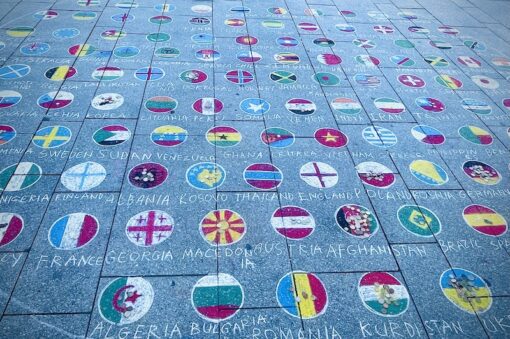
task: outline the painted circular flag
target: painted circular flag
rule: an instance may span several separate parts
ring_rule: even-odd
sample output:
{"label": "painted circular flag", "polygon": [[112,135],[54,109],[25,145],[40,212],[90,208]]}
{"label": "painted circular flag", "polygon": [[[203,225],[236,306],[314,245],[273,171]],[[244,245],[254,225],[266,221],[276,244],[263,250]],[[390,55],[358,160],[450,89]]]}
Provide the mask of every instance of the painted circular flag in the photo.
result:
{"label": "painted circular flag", "polygon": [[365,54],[361,55],[357,55],[355,58],[355,59],[358,63],[367,67],[375,67],[379,65],[380,64],[380,60],[377,58],[376,57]]}
{"label": "painted circular flag", "polygon": [[403,113],[406,109],[405,105],[399,101],[391,98],[378,98],[374,100],[374,105],[381,111],[390,114],[399,114]]}
{"label": "painted circular flag", "polygon": [[460,268],[453,268],[443,272],[440,278],[440,283],[441,289],[446,298],[458,308],[470,314],[480,314],[489,310],[492,304],[492,297],[490,288],[485,280],[473,272]]}
{"label": "painted circular flag", "polygon": [[271,106],[269,102],[263,99],[259,98],[249,98],[242,100],[240,104],[240,109],[244,112],[251,115],[260,116],[269,111]]}
{"label": "painted circular flag", "polygon": [[430,45],[436,48],[443,50],[448,50],[452,48],[453,47],[452,44],[449,43],[444,41],[436,40],[432,40],[428,43],[430,43]]}
{"label": "painted circular flag", "polygon": [[306,99],[299,98],[295,98],[287,101],[285,105],[286,109],[290,112],[299,115],[308,115],[313,114],[316,110],[317,107],[313,101]]}
{"label": "painted circular flag", "polygon": [[198,84],[203,82],[207,80],[208,77],[206,73],[200,70],[195,69],[193,70],[187,70],[180,73],[179,78],[182,81],[188,83],[194,84]]}
{"label": "painted circular flag", "polygon": [[331,105],[334,110],[339,113],[347,115],[355,115],[361,112],[362,108],[361,104],[357,101],[351,98],[347,98],[343,97],[344,98],[336,98],[332,100]]}
{"label": "painted circular flag", "polygon": [[150,247],[161,243],[168,239],[173,232],[174,224],[173,218],[165,212],[158,210],[149,210],[147,211],[141,212],[131,217],[126,224],[125,231],[128,238],[131,242],[138,246],[145,247]]}
{"label": "painted circular flag", "polygon": [[243,45],[249,45],[247,46],[255,45],[258,43],[258,39],[255,37],[249,35],[245,35],[243,36],[239,36],[235,38],[236,43]]}
{"label": "painted circular flag", "polygon": [[420,181],[426,184],[436,186],[442,185],[448,182],[449,179],[447,174],[443,168],[433,162],[421,159],[417,160],[414,160],[409,166],[410,171],[413,176]]}
{"label": "painted circular flag", "polygon": [[95,96],[92,100],[91,104],[93,108],[100,110],[110,110],[118,108],[124,103],[124,98],[121,94],[115,93],[104,93]]}
{"label": "painted circular flag", "polygon": [[460,33],[459,30],[453,27],[444,25],[445,26],[439,26],[438,29],[439,32],[450,35],[456,35]]}
{"label": "painted circular flag", "polygon": [[424,56],[424,60],[429,64],[432,66],[437,67],[445,67],[449,66],[449,62],[444,58],[439,56],[431,55],[427,56]]}
{"label": "painted circular flag", "polygon": [[313,216],[305,209],[295,206],[284,206],[275,210],[271,218],[271,225],[276,232],[288,239],[295,240],[300,240],[306,238],[314,232],[316,225]]}
{"label": "painted circular flag", "polygon": [[63,172],[60,179],[63,186],[69,190],[75,192],[81,192],[88,191],[100,185],[105,179],[107,175],[106,169],[100,164],[92,161],[88,161],[76,165]]}
{"label": "painted circular flag", "polygon": [[198,113],[205,115],[213,115],[217,114],[221,112],[223,108],[223,103],[218,99],[210,97],[205,97],[195,101],[192,106],[193,109]]}
{"label": "painted circular flag", "polygon": [[270,7],[272,8],[268,8],[267,10],[270,14],[283,15],[288,13],[287,9],[282,7]]}
{"label": "painted circular flag", "polygon": [[493,138],[491,134],[485,130],[475,126],[468,125],[461,127],[458,131],[459,135],[466,140],[474,144],[481,145],[491,145],[493,141]]}
{"label": "painted circular flag", "polygon": [[138,80],[147,81],[155,81],[160,79],[164,77],[165,76],[165,72],[160,68],[156,67],[142,67],[135,72],[134,75]]}
{"label": "painted circular flag", "polygon": [[37,131],[32,139],[32,143],[36,146],[42,148],[48,149],[49,148],[56,148],[65,145],[71,139],[72,133],[70,129],[64,126],[49,126],[41,128]]}
{"label": "painted circular flag", "polygon": [[283,179],[283,175],[281,171],[275,166],[271,164],[267,163],[256,163],[248,166],[244,171],[243,176],[246,183],[255,188],[262,190],[269,190],[274,189],[280,185]]}
{"label": "painted circular flag", "polygon": [[313,75],[312,78],[315,81],[320,85],[325,87],[332,86],[338,86],[340,83],[340,79],[336,74],[328,72],[318,72]]}
{"label": "painted circular flag", "polygon": [[435,77],[436,82],[446,88],[448,88],[454,90],[460,89],[463,85],[461,81],[451,76],[445,74],[441,74]]}
{"label": "painted circular flag", "polygon": [[328,295],[323,283],[315,274],[299,271],[293,271],[281,278],[277,286],[276,292],[277,300],[282,309],[288,314],[294,317],[304,319],[312,319],[318,317],[326,311],[328,304]]}
{"label": "painted circular flag", "polygon": [[9,65],[1,67],[0,68],[0,79],[5,80],[9,80],[18,79],[23,77],[29,74],[32,68],[28,65],[22,64],[11,64],[13,65]]}
{"label": "painted circular flag", "polygon": [[72,66],[62,65],[63,66],[59,66],[48,69],[45,73],[45,77],[50,80],[55,81],[62,81],[71,78],[77,74],[77,70],[73,67]]}
{"label": "painted circular flag", "polygon": [[322,38],[317,38],[313,40],[314,44],[319,46],[322,47],[331,47],[335,45],[335,42],[332,40],[324,37]]}
{"label": "painted circular flag", "polygon": [[415,101],[416,105],[421,108],[425,110],[430,112],[437,113],[441,112],[445,110],[445,105],[439,100],[434,98],[426,97],[419,97],[415,99]]}
{"label": "painted circular flag", "polygon": [[274,55],[274,60],[279,63],[282,64],[296,64],[300,62],[300,59],[298,55],[294,53],[286,52],[282,52]]}
{"label": "painted circular flag", "polygon": [[457,61],[464,66],[471,68],[480,68],[481,66],[481,62],[473,57],[469,56],[459,56],[458,58],[457,56]]}
{"label": "painted circular flag", "polygon": [[205,241],[211,245],[216,246],[223,246],[235,244],[243,238],[246,232],[246,224],[244,220],[237,212],[226,209],[220,209],[209,212],[202,220],[199,226],[200,232]]}
{"label": "painted circular flag", "polygon": [[261,134],[260,137],[263,143],[275,148],[283,148],[291,146],[295,142],[295,137],[293,133],[285,129],[277,127],[273,127],[264,130]]}
{"label": "painted circular flag", "polygon": [[120,125],[107,125],[95,131],[92,137],[93,141],[99,145],[104,146],[112,146],[121,144],[128,140],[131,136],[131,132],[127,127]]}
{"label": "painted circular flag", "polygon": [[256,52],[250,51],[248,52],[239,52],[237,55],[237,59],[241,61],[241,62],[250,63],[255,63],[261,60],[262,58],[262,56],[258,53]]}
{"label": "painted circular flag", "polygon": [[226,72],[225,77],[229,82],[240,85],[249,83],[253,81],[254,77],[252,73],[248,71],[244,70],[236,69],[238,70],[231,70]]}
{"label": "painted circular flag", "polygon": [[51,227],[48,234],[48,240],[53,247],[60,250],[74,250],[82,248],[93,240],[99,232],[99,224],[96,218],[92,215],[84,213],[71,213],[55,221]]}
{"label": "painted circular flag", "polygon": [[189,167],[186,173],[186,179],[189,185],[197,189],[202,190],[211,190],[219,187],[225,182],[226,173],[222,166],[211,162],[201,162],[193,165]]}
{"label": "painted circular flag", "polygon": [[167,179],[168,175],[168,171],[165,167],[158,163],[143,163],[133,167],[130,171],[128,177],[130,183],[134,186],[138,188],[147,189],[151,189],[156,187],[160,185]]}
{"label": "painted circular flag", "polygon": [[150,282],[141,277],[121,277],[112,281],[102,290],[98,305],[100,316],[107,322],[119,325],[124,325],[134,323],[143,317],[150,309],[152,305],[154,297],[154,291]]}
{"label": "painted circular flag", "polygon": [[[160,47],[155,50],[154,55],[158,57],[165,58],[177,58],[180,54],[180,50],[174,47],[170,47],[166,46],[168,47]],[[165,73],[163,72],[161,68],[159,72]],[[155,80],[157,79],[152,79]]]}
{"label": "painted circular flag", "polygon": [[315,131],[314,136],[315,140],[322,145],[328,147],[333,148],[337,148],[344,147],[348,142],[348,137],[338,129],[328,128],[322,128]]}
{"label": "painted circular flag", "polygon": [[481,75],[474,75],[470,77],[474,83],[479,86],[479,87],[493,90],[498,89],[500,85],[498,81],[494,79],[487,76]]}
{"label": "painted circular flag", "polygon": [[425,81],[421,78],[415,75],[409,74],[402,74],[397,77],[397,80],[404,85],[409,87],[416,88],[421,88],[425,86],[426,85]]}
{"label": "painted circular flag", "polygon": [[72,15],[72,18],[78,21],[87,21],[95,19],[97,17],[97,13],[88,11],[79,11],[81,12],[77,12]]}
{"label": "painted circular flag", "polygon": [[482,234],[492,236],[500,236],[506,233],[508,226],[507,222],[501,214],[486,206],[478,204],[473,204],[464,208],[463,213],[463,217],[468,226],[472,227],[476,231]]}
{"label": "painted circular flag", "polygon": [[242,306],[244,301],[244,293],[241,284],[231,275],[224,273],[206,275],[197,281],[193,288],[191,299],[193,307],[200,317],[208,321],[216,323],[233,317],[239,310]]}
{"label": "painted circular flag", "polygon": [[25,45],[20,48],[20,52],[25,55],[32,56],[36,56],[41,55],[49,51],[50,49],[50,45],[46,43],[34,42],[36,43],[30,43]]}
{"label": "painted circular flag", "polygon": [[468,98],[466,98],[462,100],[462,107],[466,110],[476,114],[483,115],[487,115],[492,113],[492,107],[488,104],[485,102],[481,100]]}
{"label": "painted circular flag", "polygon": [[201,50],[200,50],[195,53],[195,57],[199,60],[207,62],[217,61],[220,57],[220,53],[217,51],[210,49],[203,49]]}
{"label": "painted circular flag", "polygon": [[72,93],[63,91],[52,91],[54,92],[49,92],[45,94],[38,98],[37,103],[41,108],[48,109],[60,109],[65,107],[71,104],[74,100],[74,96]]}
{"label": "painted circular flag", "polygon": [[245,21],[243,19],[233,18],[229,18],[231,19],[227,19],[224,21],[225,25],[232,27],[240,27],[245,25]]}
{"label": "painted circular flag", "polygon": [[412,136],[417,140],[423,143],[428,144],[435,145],[439,145],[444,143],[446,138],[439,130],[433,127],[426,125],[417,125],[412,128],[411,131]]}
{"label": "painted circular flag", "polygon": [[334,186],[338,183],[338,173],[333,167],[328,164],[321,162],[309,162],[300,167],[300,177],[304,182],[313,187],[318,188],[330,188]]}
{"label": "painted circular flag", "polygon": [[12,126],[8,125],[0,125],[0,146],[5,145],[16,137],[16,131]]}
{"label": "painted circular flag", "polygon": [[442,228],[441,223],[437,216],[430,210],[422,206],[414,205],[402,205],[397,212],[397,217],[402,227],[406,230],[415,235],[422,237],[431,237],[440,233]]}
{"label": "painted circular flag", "polygon": [[53,31],[52,34],[53,37],[60,40],[71,39],[80,35],[80,30],[74,27],[68,28],[64,27],[66,28],[59,28]]}
{"label": "painted circular flag", "polygon": [[358,47],[368,49],[376,47],[376,43],[371,40],[358,38],[353,40],[353,44]]}
{"label": "painted circular flag", "polygon": [[140,51],[137,47],[133,46],[123,46],[121,47],[116,47],[113,51],[114,56],[115,56],[119,58],[131,58],[139,54]]}
{"label": "painted circular flag", "polygon": [[106,40],[114,41],[119,39],[122,38],[126,37],[127,33],[126,32],[113,29],[109,29],[111,30],[107,30],[101,33],[101,37]]}
{"label": "painted circular flag", "polygon": [[324,54],[319,54],[317,57],[318,62],[325,65],[337,65],[342,63],[342,61],[341,57],[334,54],[330,54],[326,53]]}
{"label": "painted circular flag", "polygon": [[203,17],[194,17],[190,19],[189,18],[189,23],[193,25],[202,26],[209,25],[211,22],[211,20],[207,18]]}
{"label": "painted circular flag", "polygon": [[157,145],[167,147],[173,147],[181,144],[186,141],[188,135],[188,131],[178,126],[168,125],[164,125],[158,127],[153,130],[150,136],[151,141]]}
{"label": "painted circular flag", "polygon": [[279,70],[271,72],[270,77],[271,80],[280,84],[289,84],[293,83],[297,81],[297,78],[295,74],[291,72],[282,70]]}
{"label": "painted circular flag", "polygon": [[168,113],[173,114],[178,105],[178,103],[176,99],[166,96],[156,96],[148,99],[145,103],[145,107],[150,111],[154,113],[160,113],[164,114]]}
{"label": "painted circular flag", "polygon": [[13,213],[5,212],[0,212],[0,248],[14,241],[19,235],[22,231],[24,226],[24,222],[21,216],[17,214]]}
{"label": "painted circular flag", "polygon": [[353,26],[348,24],[336,24],[335,27],[340,31],[346,33],[354,33],[356,30],[357,29]]}
{"label": "painted circular flag", "polygon": [[151,33],[146,36],[146,39],[151,42],[165,42],[170,40],[171,38],[171,36],[169,34],[161,32],[157,32],[159,33]]}
{"label": "painted circular flag", "polygon": [[398,141],[397,136],[390,130],[382,127],[376,126],[369,126],[362,130],[362,135],[365,141],[374,146],[381,147],[390,147],[395,145]]}
{"label": "painted circular flag", "polygon": [[354,204],[347,204],[339,207],[335,214],[335,219],[337,224],[343,231],[352,236],[362,238],[368,238],[374,235],[379,230],[379,224],[376,218],[366,207]]}
{"label": "painted circular flag", "polygon": [[362,74],[355,74],[353,78],[356,83],[362,86],[371,88],[378,87],[381,85],[381,81],[380,77],[376,75]]}
{"label": "painted circular flag", "polygon": [[18,38],[24,38],[30,35],[35,32],[35,28],[26,26],[20,26],[16,27],[10,28],[6,30],[6,34],[11,37]]}
{"label": "painted circular flag", "polygon": [[98,50],[94,46],[87,44],[77,44],[79,45],[74,45],[69,48],[68,51],[69,54],[74,56],[81,57],[87,56],[92,54]]}
{"label": "painted circular flag", "polygon": [[164,15],[159,15],[149,18],[149,22],[157,25],[161,25],[168,24],[172,22],[172,18],[168,16]]}
{"label": "painted circular flag", "polygon": [[415,65],[415,61],[408,56],[404,55],[393,55],[395,56],[391,56],[390,59],[395,65],[403,67],[410,67],[414,65]]}
{"label": "painted circular flag", "polygon": [[240,132],[233,127],[225,126],[217,126],[210,129],[206,132],[206,140],[213,145],[220,147],[231,147],[237,145],[241,141],[242,137]]}
{"label": "painted circular flag", "polygon": [[20,162],[20,163],[11,165],[3,169],[0,173],[0,191],[4,191],[11,192],[20,191],[28,188],[35,184],[42,176],[42,170],[40,166],[34,163],[30,162]]}
{"label": "painted circular flag", "polygon": [[410,298],[406,287],[395,277],[391,274],[386,272],[371,272],[363,275],[360,280],[358,286],[358,291],[360,298],[367,309],[376,314],[388,317],[398,316],[406,312],[409,306]]}
{"label": "painted circular flag", "polygon": [[314,31],[318,30],[318,26],[316,24],[312,23],[304,22],[298,23],[298,28],[302,30],[311,32]]}
{"label": "painted circular flag", "polygon": [[496,169],[489,165],[485,163],[478,161],[471,160],[464,163],[462,166],[464,173],[471,179],[476,182],[480,184],[489,185],[494,185],[498,184],[501,180],[501,175]]}
{"label": "painted circular flag", "polygon": [[359,164],[355,167],[358,175],[361,180],[365,183],[372,186],[379,188],[387,188],[391,186],[395,181],[395,176],[391,169],[390,169],[384,165],[377,162],[369,161],[367,162],[363,162]]}

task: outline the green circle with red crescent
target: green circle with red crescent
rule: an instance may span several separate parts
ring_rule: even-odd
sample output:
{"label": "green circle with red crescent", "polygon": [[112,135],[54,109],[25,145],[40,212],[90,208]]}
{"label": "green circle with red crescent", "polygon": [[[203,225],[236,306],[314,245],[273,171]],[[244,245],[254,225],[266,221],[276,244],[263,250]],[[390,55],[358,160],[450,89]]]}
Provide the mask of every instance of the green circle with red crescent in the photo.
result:
{"label": "green circle with red crescent", "polygon": [[446,172],[441,166],[431,161],[420,159],[419,160],[415,160],[410,163],[409,168],[412,175],[418,180],[426,184],[434,186],[438,186],[446,184],[449,180],[448,174]]}
{"label": "green circle with red crescent", "polygon": [[261,134],[260,137],[263,143],[275,148],[283,148],[291,146],[295,142],[295,137],[293,133],[283,128],[277,127],[266,128]]}
{"label": "green circle with red crescent", "polygon": [[358,294],[365,307],[370,311],[378,315],[388,317],[396,317],[406,312],[410,303],[410,298],[406,288],[398,279],[388,272],[371,272],[363,275],[358,284]]}
{"label": "green circle with red crescent", "polygon": [[241,284],[231,275],[224,273],[218,273],[205,276],[198,280],[194,286],[191,295],[191,301],[194,309],[200,317],[208,321],[215,323],[226,320],[234,316],[241,308],[244,302],[244,293]]}
{"label": "green circle with red crescent", "polygon": [[442,86],[449,89],[455,90],[460,89],[463,85],[461,81],[454,77],[449,75],[443,74],[441,74],[435,77],[435,81]]}
{"label": "green circle with red crescent", "polygon": [[145,102],[145,106],[147,110],[152,111],[150,112],[161,114],[174,113],[178,105],[178,103],[176,99],[166,96],[155,96],[150,98]]}
{"label": "green circle with red crescent", "polygon": [[298,55],[294,53],[288,52],[282,52],[274,55],[274,60],[277,62],[281,64],[297,64],[301,61]]}
{"label": "green circle with red crescent", "polygon": [[320,85],[326,87],[334,86],[338,86],[340,83],[340,79],[336,74],[329,72],[318,72],[312,76],[312,79]]}
{"label": "green circle with red crescent", "polygon": [[153,130],[150,136],[152,142],[159,146],[170,147],[174,147],[183,143],[187,140],[188,134],[187,130],[183,129],[182,127],[171,125],[165,125],[157,127]]}
{"label": "green circle with red crescent", "polygon": [[346,146],[348,143],[348,137],[344,133],[337,129],[331,128],[320,128],[314,132],[314,137],[317,142],[322,145],[331,148],[340,148]]}
{"label": "green circle with red crescent", "polygon": [[187,70],[180,73],[179,78],[182,81],[187,83],[196,84],[202,83],[208,79],[208,77],[206,73],[200,70],[196,69],[191,69],[193,70]]}
{"label": "green circle with red crescent", "polygon": [[359,164],[355,167],[359,178],[366,184],[372,186],[379,188],[387,188],[394,184],[395,180],[395,176],[392,170],[380,163],[371,161],[367,161]]}
{"label": "green circle with red crescent", "polygon": [[288,239],[295,240],[300,240],[309,236],[314,232],[316,225],[314,218],[306,209],[295,206],[284,206],[275,210],[271,218],[271,225],[276,232]]}
{"label": "green circle with red crescent", "polygon": [[104,146],[112,146],[119,145],[130,139],[131,135],[130,131],[127,127],[120,125],[108,125],[102,127],[94,132],[92,137],[93,141],[99,145]]}
{"label": "green circle with red crescent", "polygon": [[276,291],[276,296],[279,304],[283,311],[294,317],[304,319],[312,319],[318,317],[326,311],[328,304],[328,293],[323,283],[315,274],[299,271],[293,271],[282,277],[278,283]]}
{"label": "green circle with red crescent", "polygon": [[441,289],[446,298],[453,304],[460,309],[470,314],[480,314],[489,310],[492,304],[492,294],[487,282],[482,278],[473,272],[460,268],[454,268],[444,271],[442,274],[439,281]]}
{"label": "green circle with red crescent", "polygon": [[392,114],[400,114],[404,112],[405,112],[406,108],[404,104],[399,101],[395,99],[389,98],[378,98],[374,100],[374,104],[376,108],[385,113]]}
{"label": "green circle with red crescent", "polygon": [[139,320],[146,315],[149,311],[152,305],[154,297],[154,291],[150,282],[141,277],[121,277],[110,282],[102,291],[99,299],[98,306],[100,316],[107,322],[118,325],[125,325],[133,323]]}
{"label": "green circle with red crescent", "polygon": [[492,166],[480,161],[471,160],[465,162],[462,166],[464,173],[471,179],[476,182],[480,184],[487,185],[494,185],[498,184],[501,180],[501,176],[499,172]]}
{"label": "green circle with red crescent", "polygon": [[236,129],[232,127],[228,126],[217,126],[210,129],[206,132],[206,140],[211,144],[215,146],[222,147],[230,147],[235,146],[241,142],[242,138],[241,133]]}
{"label": "green circle with red crescent", "polygon": [[258,43],[258,39],[255,37],[248,35],[242,35],[244,36],[239,36],[235,38],[236,43],[240,44],[241,45],[249,45],[247,46],[255,45]]}
{"label": "green circle with red crescent", "polygon": [[346,204],[339,207],[335,213],[335,220],[340,229],[351,236],[359,238],[368,238],[374,235],[379,230],[379,224],[376,217],[370,210],[363,206],[355,204]]}
{"label": "green circle with red crescent", "polygon": [[422,206],[414,205],[402,205],[397,212],[397,217],[401,226],[407,231],[415,235],[422,237],[432,237],[440,233],[442,228],[441,222],[435,214],[429,209]]}
{"label": "green circle with red crescent", "polygon": [[332,100],[331,105],[334,110],[339,113],[346,115],[356,115],[360,113],[362,109],[362,108],[361,104],[357,101],[351,98],[342,97],[340,98],[336,98]]}
{"label": "green circle with red crescent", "polygon": [[463,213],[463,217],[468,226],[469,226],[479,233],[490,236],[500,236],[506,233],[508,227],[507,222],[501,214],[486,206],[479,204],[473,204],[464,208]]}
{"label": "green circle with red crescent", "polygon": [[40,166],[34,163],[30,162],[20,162],[20,163],[11,165],[3,169],[0,173],[0,191],[13,192],[20,191],[28,188],[38,182],[42,175],[42,170]]}
{"label": "green circle with red crescent", "polygon": [[112,81],[116,80],[120,78],[124,75],[124,71],[121,68],[112,66],[105,66],[103,67],[99,67],[95,69],[92,73],[92,78],[96,80],[103,81]]}
{"label": "green circle with red crescent", "polygon": [[444,58],[440,56],[430,55],[429,56],[425,56],[424,59],[426,62],[432,66],[437,67],[447,67],[449,66],[449,62]]}
{"label": "green circle with red crescent", "polygon": [[199,226],[199,230],[204,240],[211,245],[216,246],[225,246],[234,244],[240,241],[244,236],[247,229],[245,221],[237,212],[227,209],[220,209],[209,212],[202,220]]}
{"label": "green circle with red crescent", "polygon": [[458,132],[460,136],[466,140],[474,144],[481,145],[488,145],[492,144],[493,140],[493,136],[487,131],[479,127],[470,125],[466,125],[459,128]]}
{"label": "green circle with red crescent", "polygon": [[23,218],[19,215],[15,213],[4,212],[0,212],[0,224],[2,227],[0,234],[0,248],[7,245],[15,240],[19,236],[22,231],[24,227],[24,223]]}
{"label": "green circle with red crescent", "polygon": [[0,146],[5,145],[16,137],[16,131],[12,126],[8,125],[0,125]]}
{"label": "green circle with red crescent", "polygon": [[149,247],[157,245],[168,239],[172,234],[174,227],[174,219],[166,212],[158,210],[149,210],[147,211],[141,212],[131,217],[126,224],[125,231],[126,235],[131,242],[137,246],[144,247]]}
{"label": "green circle with red crescent", "polygon": [[63,66],[59,66],[48,69],[45,73],[45,77],[50,80],[55,81],[62,81],[71,78],[77,74],[77,70],[74,67],[66,65],[61,65]]}

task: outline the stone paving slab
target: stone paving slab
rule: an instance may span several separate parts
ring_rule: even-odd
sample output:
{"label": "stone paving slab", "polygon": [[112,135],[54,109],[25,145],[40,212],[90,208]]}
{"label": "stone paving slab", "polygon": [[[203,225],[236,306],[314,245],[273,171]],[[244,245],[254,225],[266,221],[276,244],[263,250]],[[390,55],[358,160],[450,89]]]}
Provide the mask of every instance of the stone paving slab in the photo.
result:
{"label": "stone paving slab", "polygon": [[495,338],[510,338],[510,240],[508,230],[510,215],[510,26],[505,14],[510,7],[505,1],[437,0],[7,0],[0,2],[0,338]]}

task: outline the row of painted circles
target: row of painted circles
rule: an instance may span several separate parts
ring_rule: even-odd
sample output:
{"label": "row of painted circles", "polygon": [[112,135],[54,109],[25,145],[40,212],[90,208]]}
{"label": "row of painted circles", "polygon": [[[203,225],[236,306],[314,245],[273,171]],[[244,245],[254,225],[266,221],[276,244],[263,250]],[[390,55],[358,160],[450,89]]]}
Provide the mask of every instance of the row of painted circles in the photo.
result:
{"label": "row of painted circles", "polygon": [[[36,100],[38,106],[44,109],[51,110],[61,109],[70,106],[74,101],[74,93],[61,90],[45,93]],[[177,99],[167,96],[155,96],[145,100],[145,108],[155,114],[170,114],[176,111],[178,104]],[[95,96],[91,101],[91,106],[95,109],[103,111],[118,109],[124,104],[125,100],[123,95],[119,93],[103,93]],[[202,115],[211,116],[221,113],[224,108],[224,104],[220,99],[213,97],[204,97],[194,101],[191,106],[193,111]],[[313,114],[318,111],[318,107],[314,101],[304,98],[291,98],[286,101],[284,106],[287,111],[296,115],[305,116]],[[330,101],[330,106],[335,112],[346,115],[356,115],[362,112],[363,108],[362,104],[353,98],[343,97],[337,97]],[[394,115],[402,114],[407,111],[406,105],[399,100],[388,97],[380,97],[373,100],[374,107],[385,114]],[[267,100],[259,98],[246,98],[240,102],[239,107],[244,113],[255,116],[260,116],[270,111],[271,105]],[[459,104],[464,110],[480,115],[490,115],[493,111],[493,106],[481,99],[473,98],[463,98]],[[413,101],[417,108],[429,113],[443,113],[447,108],[446,104],[439,99],[432,97],[418,97]],[[0,90],[0,110],[10,108],[20,103],[22,99],[22,94],[13,90]],[[236,77],[237,81],[247,81],[246,71],[228,71],[227,76],[232,72],[231,76]],[[373,82],[381,80],[367,75],[361,75],[356,79],[373,87]],[[498,82],[493,83],[490,79],[480,76],[477,80],[483,81],[483,86],[499,86]],[[501,104],[505,109],[510,110],[510,98],[503,98]],[[278,77],[290,76],[282,72],[278,72]]]}
{"label": "row of painted circles", "polygon": [[[86,246],[98,235],[100,226],[95,216],[84,213],[71,213],[60,218],[53,223],[48,233],[48,240],[53,247],[60,250],[75,250]],[[157,210],[147,210],[132,216],[125,225],[125,233],[130,242],[141,247],[151,247],[166,241],[174,233],[175,225],[173,217],[165,211]],[[213,246],[228,246],[239,242],[247,234],[248,226],[244,219],[238,212],[228,209],[221,209],[208,212],[199,223],[199,232],[205,242]],[[302,240],[313,234],[317,226],[313,215],[307,210],[301,207],[289,205],[278,208],[273,212],[270,223],[274,231],[279,235],[291,240]],[[380,228],[377,218],[368,208],[357,204],[346,204],[339,207],[334,214],[335,221],[340,230],[358,239],[365,239],[374,236]],[[438,235],[442,229],[442,224],[434,212],[424,206],[414,205],[401,205],[395,214],[402,227],[409,233],[419,237],[432,238]],[[503,216],[491,208],[478,204],[471,204],[464,208],[462,215],[467,226],[481,234],[492,237],[502,236],[507,232],[508,224]],[[10,244],[20,235],[24,227],[23,217],[17,213],[1,212],[0,217],[3,227],[0,236],[0,247]]]}
{"label": "row of painted circles", "polygon": [[[154,301],[155,292],[149,280],[141,277],[122,277],[110,281],[101,292],[98,303],[99,314],[106,321],[120,325],[124,325],[136,322],[148,313]],[[199,316],[207,321],[218,322],[231,318],[243,308],[245,296],[243,287],[235,277],[225,272],[202,277],[195,283],[191,291],[191,304]],[[293,271],[284,275],[277,284],[275,297],[282,311],[290,316],[305,319],[313,319],[327,312],[330,296],[325,285],[318,275],[302,271]],[[412,303],[406,286],[390,272],[367,272],[360,277],[357,286],[358,296],[363,305],[371,312],[383,317],[394,317],[404,314]],[[490,288],[483,278],[472,272],[462,268],[452,268],[445,271],[439,276],[439,285],[444,295],[453,305],[470,314],[480,314],[490,309],[493,300]],[[340,293],[342,297],[346,293]]]}
{"label": "row of painted circles", "polygon": [[[32,142],[37,148],[50,149],[61,147],[69,143],[72,138],[72,130],[62,125],[53,125],[40,128],[32,138]],[[172,125],[164,125],[154,128],[149,137],[153,144],[163,147],[176,147],[186,142],[189,137],[188,131],[180,126]],[[121,145],[130,139],[132,135],[131,131],[124,125],[107,125],[97,129],[91,137],[95,144],[106,147]],[[205,133],[205,138],[211,145],[222,148],[227,148],[239,145],[243,138],[239,130],[231,126],[224,125],[212,127]],[[263,130],[260,134],[260,139],[262,143],[271,147],[280,149],[292,146],[297,139],[294,133],[287,129],[279,127],[271,127]],[[369,125],[360,132],[363,139],[372,146],[385,147],[394,146],[398,141],[397,135],[387,128]],[[319,128],[313,133],[313,140],[325,147],[334,149],[345,147],[349,141],[348,136],[337,128]],[[411,128],[410,133],[417,141],[431,145],[442,145],[446,140],[445,135],[436,128],[426,125],[416,125]],[[458,128],[458,135],[465,140],[476,145],[492,145],[494,138],[491,133],[479,127],[471,125],[466,125]],[[17,137],[17,131],[11,125],[0,125],[0,146],[6,145]],[[301,136],[298,140],[306,142],[312,138]],[[507,134],[510,139],[510,127]]]}

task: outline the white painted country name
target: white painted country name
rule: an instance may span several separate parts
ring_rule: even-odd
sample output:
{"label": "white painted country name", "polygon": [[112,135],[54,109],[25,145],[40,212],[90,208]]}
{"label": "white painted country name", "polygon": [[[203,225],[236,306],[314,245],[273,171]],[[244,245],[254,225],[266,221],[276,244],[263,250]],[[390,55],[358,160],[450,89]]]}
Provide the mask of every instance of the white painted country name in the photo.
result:
{"label": "white painted country name", "polygon": [[50,200],[50,195],[46,194],[36,195],[31,194],[29,195],[2,195],[0,198],[0,204],[21,203],[32,203],[49,202]]}

